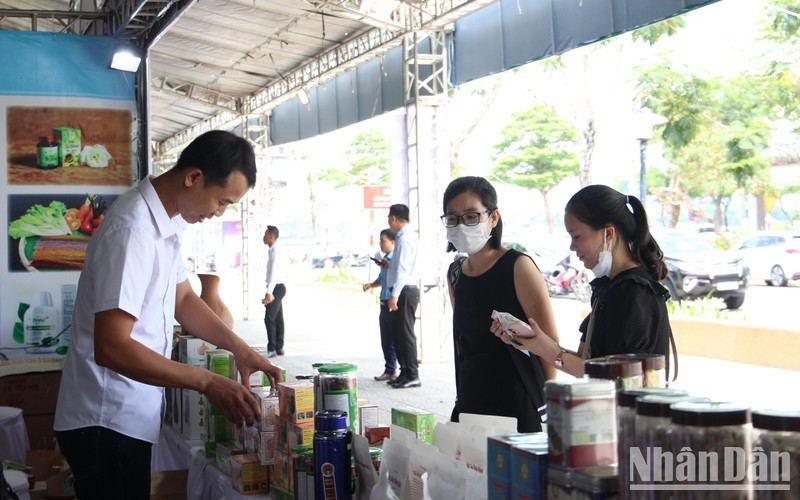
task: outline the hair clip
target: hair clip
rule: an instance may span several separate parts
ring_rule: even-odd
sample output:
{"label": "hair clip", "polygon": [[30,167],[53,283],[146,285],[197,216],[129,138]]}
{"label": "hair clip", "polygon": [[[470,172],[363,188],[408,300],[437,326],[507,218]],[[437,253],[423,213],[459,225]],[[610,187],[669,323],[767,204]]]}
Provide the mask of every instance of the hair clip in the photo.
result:
{"label": "hair clip", "polygon": [[625,204],[628,210],[633,214],[634,212],[634,210],[632,206],[629,201],[629,197],[630,196],[626,195],[626,204]]}

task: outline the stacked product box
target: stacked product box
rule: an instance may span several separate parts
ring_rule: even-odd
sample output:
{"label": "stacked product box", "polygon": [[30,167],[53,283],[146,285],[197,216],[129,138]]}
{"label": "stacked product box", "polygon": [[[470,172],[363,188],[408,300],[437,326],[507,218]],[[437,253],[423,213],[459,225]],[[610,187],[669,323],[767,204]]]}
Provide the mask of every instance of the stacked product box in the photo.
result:
{"label": "stacked product box", "polygon": [[276,440],[278,435],[278,428],[279,400],[276,392],[269,387],[254,387],[250,390],[256,400],[263,417],[251,427],[244,428],[244,451],[257,453],[263,465],[270,465],[274,463],[274,455],[277,448]]}
{"label": "stacked product box", "polygon": [[274,464],[271,477],[271,484],[289,492],[294,490],[294,474],[291,457],[291,450],[293,446],[309,444],[313,443],[314,423],[314,384],[309,381],[294,381],[278,383],[279,409],[279,417],[277,423],[278,434],[276,442],[277,446],[274,456]]}
{"label": "stacked product box", "polygon": [[258,457],[254,454],[238,454],[230,457],[231,470],[230,475],[232,488],[244,495],[250,495],[267,493],[269,490],[269,466],[262,465]]}
{"label": "stacked product box", "polygon": [[[176,421],[178,424],[173,426],[180,431],[185,438],[191,440],[206,440],[208,423],[208,407],[206,398],[198,392],[190,389],[175,389],[169,393],[173,401],[173,425]],[[206,368],[206,352],[214,350],[215,346],[201,339],[188,335],[183,335],[178,338],[177,352],[179,362],[196,367]]]}
{"label": "stacked product box", "polygon": [[[210,403],[207,406],[207,411],[205,443],[205,454],[206,458],[215,458],[216,452],[216,444],[235,441],[234,432],[235,427],[225,416],[221,409]],[[206,368],[210,371],[218,375],[223,376],[232,380],[236,380],[236,369],[233,354],[226,350],[217,349],[206,351]]]}
{"label": "stacked product box", "polygon": [[[512,495],[514,470],[512,452],[514,446],[535,445],[544,450],[546,459],[547,445],[547,437],[545,433],[519,433],[507,435],[489,437],[487,444],[487,475],[488,499],[525,498],[521,496]],[[526,466],[533,466],[533,464],[526,462]],[[529,473],[525,473],[527,481]],[[546,461],[543,466],[546,470]],[[534,496],[533,498],[543,498]]]}
{"label": "stacked product box", "polygon": [[435,423],[433,413],[415,408],[410,407],[391,408],[391,416],[392,424],[411,431],[415,433],[418,440],[425,443],[432,444],[432,434]]}
{"label": "stacked product box", "polygon": [[360,435],[366,435],[366,428],[368,427],[373,428],[379,426],[379,413],[378,406],[374,404],[370,404],[367,400],[359,399],[358,402],[358,427]]}

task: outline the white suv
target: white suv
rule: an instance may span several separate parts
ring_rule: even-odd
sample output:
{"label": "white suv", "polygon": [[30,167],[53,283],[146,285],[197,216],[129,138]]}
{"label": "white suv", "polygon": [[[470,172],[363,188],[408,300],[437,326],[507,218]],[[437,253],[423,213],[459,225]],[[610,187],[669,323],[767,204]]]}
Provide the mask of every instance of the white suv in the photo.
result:
{"label": "white suv", "polygon": [[795,280],[800,279],[800,233],[792,232],[759,232],[748,237],[731,247],[731,251],[741,258],[750,269],[752,279],[765,281],[768,285],[785,286],[789,280]]}

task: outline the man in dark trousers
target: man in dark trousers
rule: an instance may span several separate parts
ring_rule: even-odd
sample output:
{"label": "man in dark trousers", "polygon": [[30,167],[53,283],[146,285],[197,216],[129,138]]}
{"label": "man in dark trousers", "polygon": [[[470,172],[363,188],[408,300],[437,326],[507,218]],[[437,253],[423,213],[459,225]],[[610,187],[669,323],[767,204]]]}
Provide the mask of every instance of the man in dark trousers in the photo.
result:
{"label": "man in dark trousers", "polygon": [[414,331],[415,315],[420,299],[418,265],[418,238],[409,225],[409,208],[403,204],[394,204],[389,209],[388,222],[390,229],[396,233],[396,241],[394,255],[389,264],[387,281],[390,289],[390,295],[387,305],[392,314],[392,331],[398,362],[400,366],[400,375],[396,380],[387,382],[395,388],[421,387],[418,371],[416,336]]}
{"label": "man in dark trousers", "polygon": [[284,352],[284,321],[282,305],[282,300],[286,293],[285,281],[286,273],[286,262],[283,250],[277,243],[279,236],[279,231],[276,226],[268,225],[262,241],[269,247],[266,280],[266,293],[263,301],[266,307],[265,316],[265,323],[268,339],[268,357],[282,356]]}

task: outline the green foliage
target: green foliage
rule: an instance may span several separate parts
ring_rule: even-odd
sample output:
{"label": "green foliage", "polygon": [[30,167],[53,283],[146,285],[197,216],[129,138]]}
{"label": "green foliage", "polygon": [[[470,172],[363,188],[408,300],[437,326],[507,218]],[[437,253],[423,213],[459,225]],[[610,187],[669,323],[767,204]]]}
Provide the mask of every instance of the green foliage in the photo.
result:
{"label": "green foliage", "polygon": [[356,285],[360,284],[359,279],[348,271],[345,267],[336,267],[332,269],[327,269],[321,274],[315,278],[315,281],[323,283],[334,284]]}
{"label": "green foliage", "polygon": [[380,129],[370,129],[355,136],[344,152],[344,156],[350,162],[350,168],[344,171],[334,168],[327,168],[320,171],[316,176],[320,181],[333,183],[338,188],[353,185],[385,185],[389,183],[390,168],[389,147],[389,141]]}
{"label": "green foliage", "polygon": [[669,300],[666,304],[669,315],[678,315],[698,318],[715,319],[743,319],[740,314],[731,312],[721,298],[713,298],[710,294],[706,297],[694,300],[685,300],[681,301]]}
{"label": "green foliage", "polygon": [[768,28],[765,35],[770,39],[781,42],[796,42],[800,36],[800,2],[793,0],[771,0],[767,9],[767,18]]}
{"label": "green foliage", "polygon": [[681,29],[685,27],[685,22],[682,17],[673,17],[663,21],[634,30],[631,34],[633,41],[641,41],[650,45],[654,45],[663,37],[668,37],[676,34]]}
{"label": "green foliage", "polygon": [[510,122],[501,131],[501,141],[494,145],[495,153],[493,157],[496,163],[491,175],[499,180],[530,189],[537,189],[545,192],[566,178],[577,174],[579,167],[579,160],[575,152],[576,133],[572,126],[560,117],[553,108],[545,105],[536,105],[526,110],[513,114]]}

